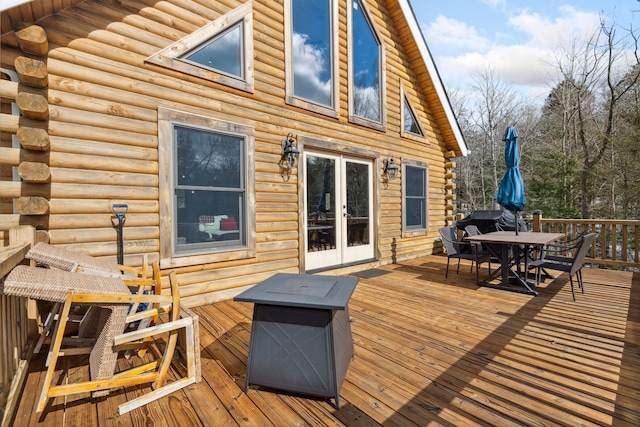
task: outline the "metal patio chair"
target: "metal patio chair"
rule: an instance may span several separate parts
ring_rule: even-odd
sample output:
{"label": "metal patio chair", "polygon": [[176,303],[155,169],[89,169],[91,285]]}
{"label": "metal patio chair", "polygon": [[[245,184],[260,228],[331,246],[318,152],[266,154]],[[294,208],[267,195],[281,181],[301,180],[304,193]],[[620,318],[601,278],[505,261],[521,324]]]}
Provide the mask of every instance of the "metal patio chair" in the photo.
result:
{"label": "metal patio chair", "polygon": [[[439,228],[440,234],[447,253],[447,264],[445,277],[448,277],[449,264],[452,258],[458,260],[457,273],[459,273],[460,261],[463,259],[471,261],[471,271],[475,262],[476,268],[476,278],[479,282],[479,263],[488,262],[489,272],[491,268],[491,260],[488,252],[479,245],[469,242],[458,240],[457,230],[451,226]],[[467,247],[467,251],[463,250]]]}
{"label": "metal patio chair", "polygon": [[553,270],[568,273],[570,281],[573,300],[575,301],[575,294],[573,282],[573,275],[576,275],[578,286],[584,294],[584,283],[582,277],[581,271],[585,263],[586,255],[598,233],[589,233],[583,237],[577,246],[573,247],[573,257],[559,257],[555,256],[547,257],[543,256],[541,259],[535,260],[529,263],[529,268],[536,268],[536,283],[540,282],[541,271]]}

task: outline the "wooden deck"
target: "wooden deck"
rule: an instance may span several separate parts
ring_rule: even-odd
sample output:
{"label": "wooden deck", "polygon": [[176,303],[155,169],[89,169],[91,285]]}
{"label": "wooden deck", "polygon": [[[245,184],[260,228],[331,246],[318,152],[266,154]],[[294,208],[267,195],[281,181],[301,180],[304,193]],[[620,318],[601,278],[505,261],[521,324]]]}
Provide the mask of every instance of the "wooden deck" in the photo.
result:
{"label": "wooden deck", "polygon": [[[40,419],[33,412],[42,376],[40,359],[33,363],[18,410],[14,426],[149,426],[323,426],[499,425],[640,426],[640,273],[584,269],[586,294],[579,294],[573,303],[566,273],[542,285],[537,297],[476,286],[467,265],[444,279],[444,257],[434,256],[382,267],[370,272],[383,274],[361,279],[350,302],[355,355],[341,391],[341,407],[336,411],[331,402],[255,389],[243,392],[252,310],[252,304],[227,302],[196,308],[200,318],[203,381],[123,416],[117,416],[117,405],[141,391],[133,389],[112,392],[108,398],[98,401],[81,397],[55,400]],[[69,382],[86,375],[85,369],[70,364]]]}

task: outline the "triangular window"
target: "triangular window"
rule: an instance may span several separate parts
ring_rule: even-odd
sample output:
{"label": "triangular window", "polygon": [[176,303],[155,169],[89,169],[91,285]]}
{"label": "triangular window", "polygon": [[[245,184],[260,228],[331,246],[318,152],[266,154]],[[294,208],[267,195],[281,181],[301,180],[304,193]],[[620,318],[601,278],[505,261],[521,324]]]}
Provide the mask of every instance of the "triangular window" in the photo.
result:
{"label": "triangular window", "polygon": [[244,74],[243,65],[244,60],[242,47],[243,41],[242,21],[233,27],[215,37],[210,41],[182,55],[180,59],[197,64],[210,69],[242,79]]}
{"label": "triangular window", "polygon": [[424,133],[409,102],[408,98],[405,95],[403,105],[403,126],[404,132],[423,137]]}
{"label": "triangular window", "polygon": [[185,37],[168,46],[146,59],[147,62],[246,91],[253,92],[254,85],[253,72],[253,42],[252,1],[248,2],[215,20]]}

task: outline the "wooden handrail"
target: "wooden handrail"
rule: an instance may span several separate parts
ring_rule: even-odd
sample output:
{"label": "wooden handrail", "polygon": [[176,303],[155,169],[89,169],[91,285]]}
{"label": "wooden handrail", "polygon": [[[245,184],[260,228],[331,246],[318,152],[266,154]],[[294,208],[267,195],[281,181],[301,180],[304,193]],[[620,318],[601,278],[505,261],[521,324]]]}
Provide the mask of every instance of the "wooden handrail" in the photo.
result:
{"label": "wooden handrail", "polygon": [[549,219],[543,218],[541,213],[535,212],[530,223],[534,231],[553,232],[564,233],[568,240],[577,236],[588,230],[600,234],[594,242],[586,259],[586,263],[594,265],[623,268],[636,270],[640,269],[640,220],[589,219]]}

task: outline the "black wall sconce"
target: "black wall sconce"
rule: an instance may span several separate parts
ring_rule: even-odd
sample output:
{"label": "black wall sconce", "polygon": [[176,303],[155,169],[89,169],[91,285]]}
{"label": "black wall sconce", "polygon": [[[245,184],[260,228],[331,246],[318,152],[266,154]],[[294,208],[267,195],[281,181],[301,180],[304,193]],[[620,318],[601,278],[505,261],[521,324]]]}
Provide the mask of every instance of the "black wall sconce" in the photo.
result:
{"label": "black wall sconce", "polygon": [[291,172],[297,165],[297,161],[300,153],[297,147],[297,137],[294,137],[290,131],[282,142],[282,152],[281,159],[279,163],[283,171],[283,177],[285,173],[288,177]]}
{"label": "black wall sconce", "polygon": [[388,158],[383,161],[384,167],[384,168],[383,172],[387,179],[388,180],[395,180],[397,175],[398,167],[395,163],[395,161],[393,157],[389,158]]}

